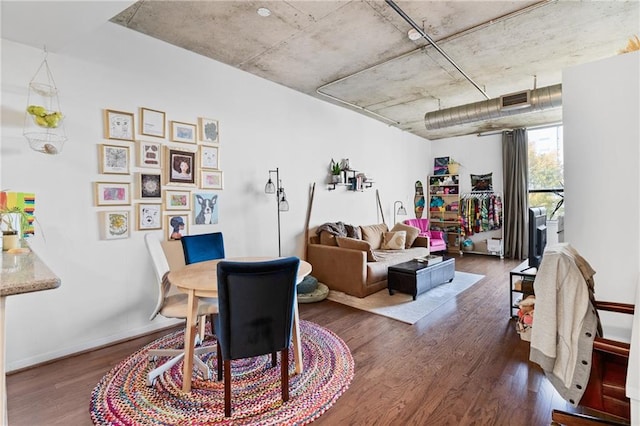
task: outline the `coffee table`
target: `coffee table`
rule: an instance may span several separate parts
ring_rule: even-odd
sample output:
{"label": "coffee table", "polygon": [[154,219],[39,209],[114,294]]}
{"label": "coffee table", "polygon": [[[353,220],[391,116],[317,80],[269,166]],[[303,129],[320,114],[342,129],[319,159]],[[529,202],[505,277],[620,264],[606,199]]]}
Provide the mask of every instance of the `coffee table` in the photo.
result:
{"label": "coffee table", "polygon": [[455,259],[444,257],[441,262],[431,265],[413,260],[388,267],[388,291],[391,296],[396,291],[412,295],[415,301],[417,296],[433,288],[445,283],[453,280],[455,272]]}

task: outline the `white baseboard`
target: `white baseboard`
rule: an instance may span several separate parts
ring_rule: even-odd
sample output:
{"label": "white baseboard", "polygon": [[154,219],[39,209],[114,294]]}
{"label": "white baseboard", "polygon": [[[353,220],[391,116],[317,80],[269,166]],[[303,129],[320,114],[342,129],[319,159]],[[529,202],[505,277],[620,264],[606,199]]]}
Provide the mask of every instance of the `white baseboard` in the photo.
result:
{"label": "white baseboard", "polygon": [[58,349],[37,355],[37,356],[26,358],[13,362],[7,364],[5,372],[10,373],[13,371],[20,370],[40,364],[49,362],[108,345],[121,341],[134,338],[157,331],[161,329],[177,325],[183,322],[182,320],[170,319],[164,319],[151,322],[146,326],[135,329],[126,330],[120,333],[97,339],[88,341],[78,345]]}

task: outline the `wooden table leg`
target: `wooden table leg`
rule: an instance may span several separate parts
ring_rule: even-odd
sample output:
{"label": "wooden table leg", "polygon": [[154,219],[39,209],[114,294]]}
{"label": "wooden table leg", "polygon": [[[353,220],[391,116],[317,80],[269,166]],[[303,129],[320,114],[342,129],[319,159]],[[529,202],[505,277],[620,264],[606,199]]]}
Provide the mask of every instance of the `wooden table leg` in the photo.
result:
{"label": "wooden table leg", "polygon": [[304,368],[303,365],[302,352],[300,331],[299,326],[299,318],[298,305],[297,300],[294,300],[294,309],[293,328],[292,333],[293,347],[295,366],[295,373],[298,374],[302,373]]}
{"label": "wooden table leg", "polygon": [[188,299],[189,313],[186,320],[185,339],[184,348],[185,354],[184,359],[183,382],[182,391],[188,394],[191,390],[193,363],[195,341],[197,310],[197,299],[195,296],[195,290],[190,290],[188,293]]}

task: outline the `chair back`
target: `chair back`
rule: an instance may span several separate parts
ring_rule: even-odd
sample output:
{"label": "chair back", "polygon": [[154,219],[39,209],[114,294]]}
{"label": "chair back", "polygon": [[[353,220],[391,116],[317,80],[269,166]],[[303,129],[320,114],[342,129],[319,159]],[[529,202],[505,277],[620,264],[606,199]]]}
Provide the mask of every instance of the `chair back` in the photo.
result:
{"label": "chair back", "polygon": [[153,320],[162,308],[166,296],[169,290],[170,285],[167,280],[164,279],[166,275],[170,270],[168,262],[157,235],[148,232],[145,236],[145,242],[151,258],[154,269],[157,284],[159,289],[157,303],[149,320]]}
{"label": "chair back", "polygon": [[180,240],[181,240],[184,253],[185,263],[189,264],[210,260],[225,258],[223,235],[220,231],[215,233],[183,236]]}
{"label": "chair back", "polygon": [[413,219],[407,219],[402,222],[407,225],[413,226],[420,229],[421,232],[420,235],[423,235],[429,231],[429,219],[425,218],[417,218]]}
{"label": "chair back", "polygon": [[288,348],[290,344],[293,318],[297,276],[300,260],[295,256],[270,261],[254,262],[239,262],[221,261],[217,266],[218,284],[218,298],[219,310],[216,331],[223,359],[228,360],[238,359],[272,353]]}

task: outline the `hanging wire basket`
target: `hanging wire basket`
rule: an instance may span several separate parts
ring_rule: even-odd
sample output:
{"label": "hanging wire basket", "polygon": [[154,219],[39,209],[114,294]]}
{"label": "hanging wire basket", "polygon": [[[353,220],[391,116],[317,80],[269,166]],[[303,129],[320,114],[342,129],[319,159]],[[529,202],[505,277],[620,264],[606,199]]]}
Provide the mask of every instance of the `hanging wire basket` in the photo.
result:
{"label": "hanging wire basket", "polygon": [[61,111],[57,87],[47,61],[45,49],[45,57],[29,84],[29,90],[24,120],[23,134],[28,141],[30,148],[36,151],[52,155],[60,153],[67,139],[64,123],[64,117]]}

